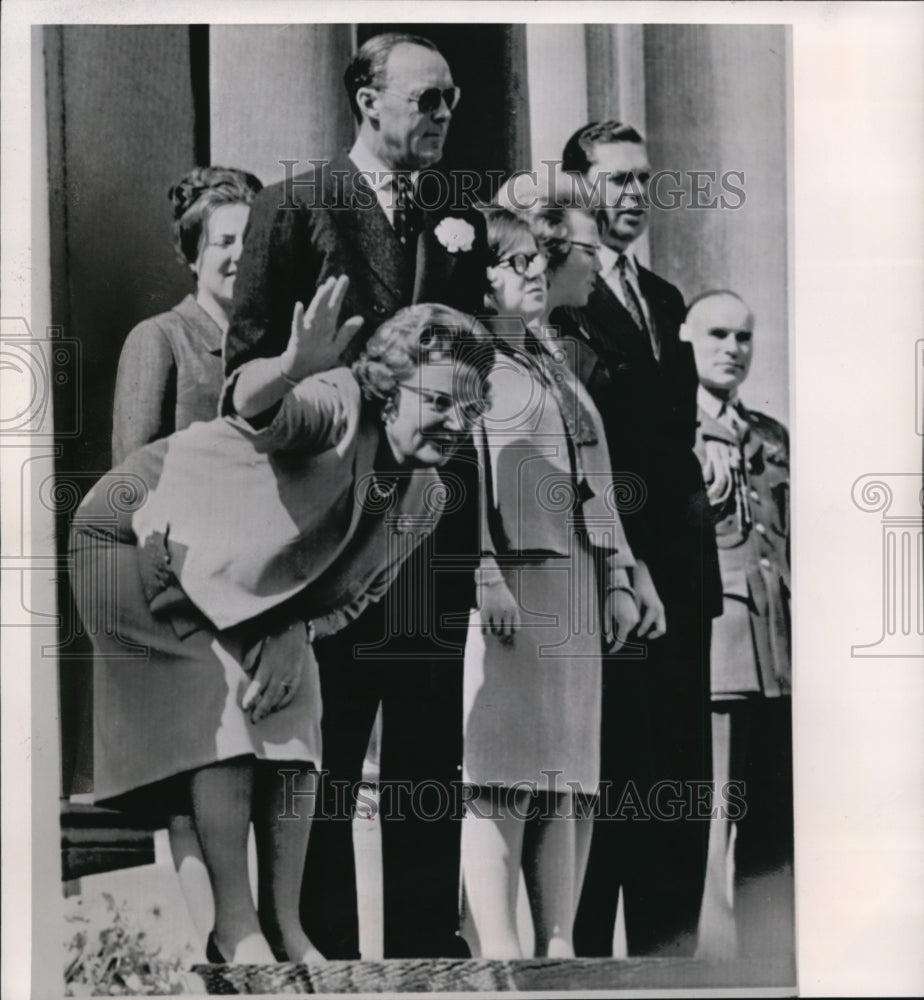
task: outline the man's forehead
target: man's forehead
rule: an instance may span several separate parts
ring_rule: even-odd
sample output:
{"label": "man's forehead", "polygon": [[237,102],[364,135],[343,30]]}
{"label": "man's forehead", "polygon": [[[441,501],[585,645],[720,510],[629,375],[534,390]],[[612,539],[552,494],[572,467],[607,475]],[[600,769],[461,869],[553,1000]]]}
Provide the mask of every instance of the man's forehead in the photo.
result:
{"label": "man's forehead", "polygon": [[732,295],[712,295],[696,303],[690,311],[687,322],[696,328],[706,330],[715,328],[753,331],[753,317],[749,308],[744,302]]}
{"label": "man's forehead", "polygon": [[395,46],[390,53],[386,65],[386,74],[390,84],[401,83],[408,84],[451,83],[451,76],[448,65],[442,55],[438,52],[413,43],[402,43]]}
{"label": "man's forehead", "polygon": [[591,160],[590,172],[623,173],[644,171],[649,169],[647,150],[644,143],[639,143],[627,141],[596,144],[593,148]]}

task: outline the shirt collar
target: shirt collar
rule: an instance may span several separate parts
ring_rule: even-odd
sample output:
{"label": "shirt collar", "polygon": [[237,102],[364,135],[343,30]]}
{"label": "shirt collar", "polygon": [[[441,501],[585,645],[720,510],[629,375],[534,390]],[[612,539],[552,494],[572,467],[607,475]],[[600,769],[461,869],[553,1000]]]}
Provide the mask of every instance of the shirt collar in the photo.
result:
{"label": "shirt collar", "polygon": [[[372,188],[376,191],[390,192],[392,188],[394,177],[397,172],[393,167],[389,167],[364,144],[361,139],[357,138],[348,155],[350,159],[360,172],[364,174]],[[419,171],[411,171],[409,175],[412,182],[416,181]]]}
{"label": "shirt collar", "polygon": [[711,417],[718,420],[728,407],[738,408],[739,404],[737,391],[733,393],[727,401],[720,398],[701,385],[697,389],[697,403],[700,408]]}
{"label": "shirt collar", "polygon": [[[601,245],[598,252],[601,268],[601,275],[604,279],[616,269],[617,263],[620,256],[619,252],[605,245]],[[628,250],[624,252],[627,264],[627,271],[638,283],[638,264],[634,254]]]}

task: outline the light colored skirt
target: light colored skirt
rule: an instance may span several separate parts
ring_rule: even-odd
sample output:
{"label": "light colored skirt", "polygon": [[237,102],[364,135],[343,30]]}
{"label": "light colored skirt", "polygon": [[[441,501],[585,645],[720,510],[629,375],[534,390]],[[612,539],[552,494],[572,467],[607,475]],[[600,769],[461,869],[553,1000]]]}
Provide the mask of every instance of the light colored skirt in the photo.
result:
{"label": "light colored skirt", "polygon": [[472,614],[464,664],[464,735],[463,780],[470,784],[511,786],[524,781],[530,790],[596,794],[599,778],[601,695],[601,643],[599,606],[592,555],[583,539],[576,538],[572,557],[511,559],[503,568],[505,579],[520,608],[520,621],[513,645],[505,645],[495,635],[483,635],[479,611]]}
{"label": "light colored skirt", "polygon": [[[251,626],[217,632],[202,618],[196,627],[194,608],[182,618],[152,613],[144,595],[139,570],[139,550],[131,540],[96,530],[74,529],[71,541],[72,587],[80,615],[94,649],[94,799],[98,803],[119,808],[137,808],[174,813],[188,811],[188,771],[245,755],[267,760],[310,762],[321,766],[321,701],[318,668],[302,625],[263,636]],[[301,683],[289,705],[254,724],[240,706],[251,677],[242,666],[246,656],[251,665],[258,650],[261,657],[277,656],[302,659]]]}

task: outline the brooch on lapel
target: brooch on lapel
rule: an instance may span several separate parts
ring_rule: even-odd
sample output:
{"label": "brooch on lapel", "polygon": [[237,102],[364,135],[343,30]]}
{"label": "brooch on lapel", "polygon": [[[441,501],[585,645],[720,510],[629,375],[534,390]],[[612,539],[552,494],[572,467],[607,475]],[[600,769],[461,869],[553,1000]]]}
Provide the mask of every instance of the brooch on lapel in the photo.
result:
{"label": "brooch on lapel", "polygon": [[443,247],[450,253],[466,252],[472,249],[475,237],[475,231],[472,225],[464,219],[452,217],[446,217],[434,228],[434,235]]}

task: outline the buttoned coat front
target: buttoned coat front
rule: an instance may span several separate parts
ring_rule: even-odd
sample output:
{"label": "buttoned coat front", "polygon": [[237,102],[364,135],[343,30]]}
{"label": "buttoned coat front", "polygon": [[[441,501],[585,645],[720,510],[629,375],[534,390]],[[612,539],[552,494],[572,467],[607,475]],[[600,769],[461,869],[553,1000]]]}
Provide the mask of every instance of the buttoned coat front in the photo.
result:
{"label": "buttoned coat front", "polygon": [[789,456],[788,433],[783,425],[765,414],[739,407],[737,412],[748,425],[742,437],[699,407],[696,452],[704,464],[706,442],[720,442],[742,457],[744,482],[740,496],[733,493],[715,508],[716,532],[723,591],[723,613],[714,623],[712,654],[712,697],[763,695],[771,697],[791,694],[789,520]]}

